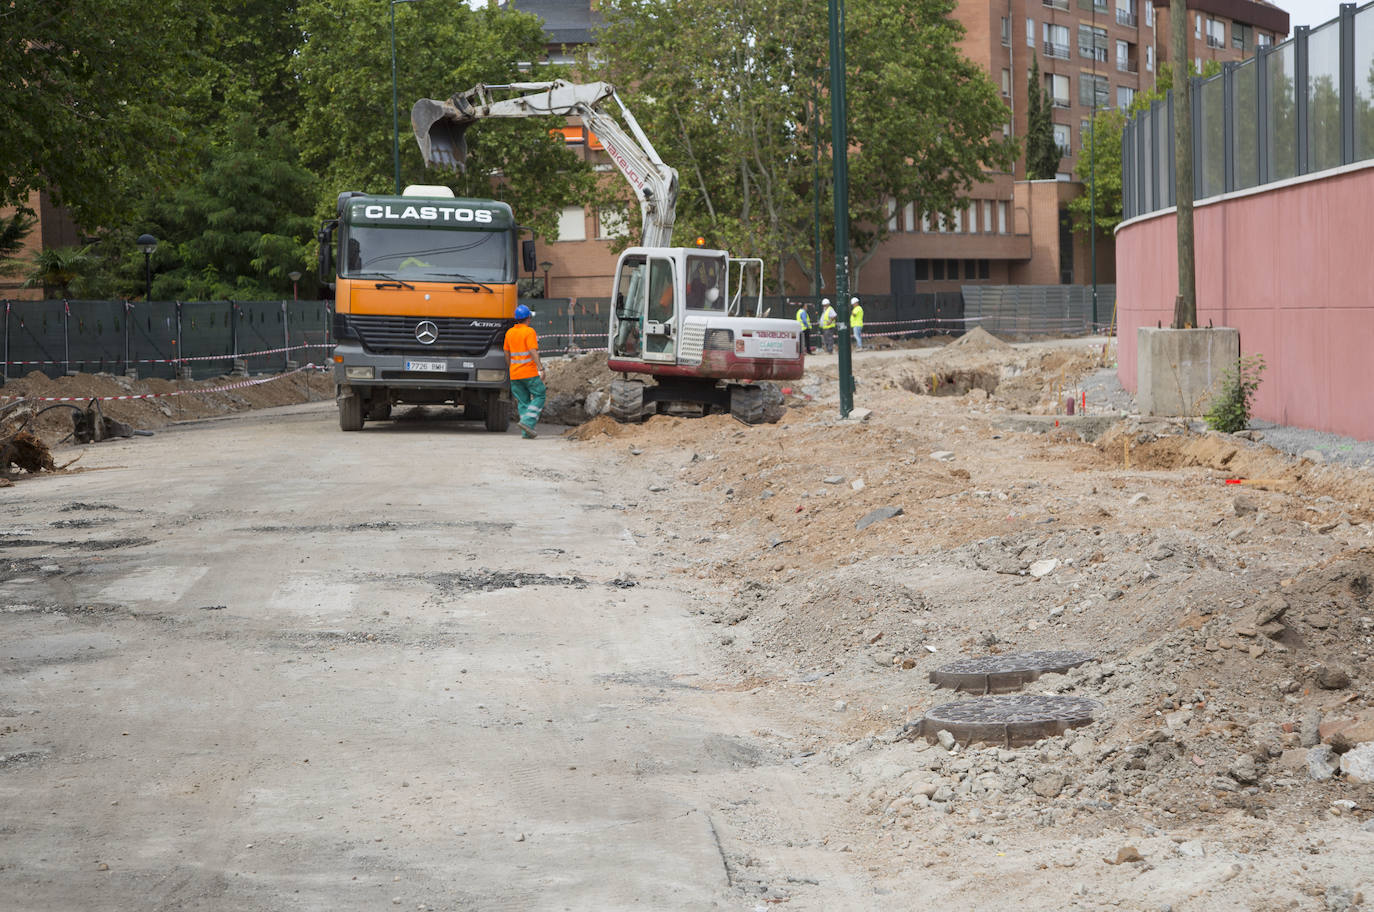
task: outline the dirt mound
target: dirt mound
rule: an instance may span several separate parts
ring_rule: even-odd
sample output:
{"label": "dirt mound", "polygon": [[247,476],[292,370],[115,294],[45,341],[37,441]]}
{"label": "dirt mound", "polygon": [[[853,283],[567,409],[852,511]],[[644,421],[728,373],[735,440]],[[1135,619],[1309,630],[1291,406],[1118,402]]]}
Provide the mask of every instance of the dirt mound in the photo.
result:
{"label": "dirt mound", "polygon": [[1013,347],[980,327],[976,327],[949,343],[949,347],[962,349],[968,351],[1012,351]]}
{"label": "dirt mound", "polygon": [[[331,398],[334,390],[333,378],[328,372],[311,370],[282,375],[255,385],[220,391],[211,390],[244,382],[246,378],[228,376],[199,381],[174,381],[157,378],[134,380],[112,374],[78,374],[54,379],[36,371],[0,386],[0,397],[34,397],[34,402],[16,407],[15,414],[40,410],[55,403],[43,402],[40,397],[73,397],[72,405],[85,408],[91,398],[161,393],[163,398],[104,401],[99,404],[103,415],[139,429],[155,429],[177,421],[213,417],[251,409],[266,408]],[[47,444],[56,445],[72,433],[72,410],[58,407],[39,414],[28,427]],[[165,394],[188,390],[179,396]]]}
{"label": "dirt mound", "polygon": [[565,432],[562,436],[577,441],[584,441],[599,437],[619,437],[624,433],[625,427],[606,415],[600,415]]}

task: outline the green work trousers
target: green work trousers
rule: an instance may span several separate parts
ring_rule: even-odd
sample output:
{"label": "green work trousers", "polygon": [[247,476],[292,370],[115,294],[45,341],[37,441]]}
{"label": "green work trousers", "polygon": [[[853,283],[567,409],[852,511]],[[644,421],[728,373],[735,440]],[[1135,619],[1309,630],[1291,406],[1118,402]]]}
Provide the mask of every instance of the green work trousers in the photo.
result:
{"label": "green work trousers", "polygon": [[511,390],[517,405],[517,423],[533,428],[537,423],[545,403],[546,395],[546,386],[542,379],[537,376],[528,378],[514,379],[510,380]]}

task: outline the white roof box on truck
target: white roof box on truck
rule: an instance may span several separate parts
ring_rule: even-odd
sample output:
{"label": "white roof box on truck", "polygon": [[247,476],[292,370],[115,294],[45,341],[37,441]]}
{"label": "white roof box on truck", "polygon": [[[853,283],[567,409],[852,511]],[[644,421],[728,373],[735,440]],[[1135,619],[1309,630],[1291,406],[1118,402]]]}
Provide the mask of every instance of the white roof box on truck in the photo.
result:
{"label": "white roof box on truck", "polygon": [[450,187],[441,185],[409,185],[404,190],[402,195],[407,197],[450,198],[455,198],[455,194]]}

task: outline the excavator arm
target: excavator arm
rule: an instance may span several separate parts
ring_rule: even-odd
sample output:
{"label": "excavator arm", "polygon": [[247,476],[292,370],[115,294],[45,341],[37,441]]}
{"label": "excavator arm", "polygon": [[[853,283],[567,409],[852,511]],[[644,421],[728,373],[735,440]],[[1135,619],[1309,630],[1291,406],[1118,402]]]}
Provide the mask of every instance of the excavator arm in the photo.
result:
{"label": "excavator arm", "polygon": [[[550,82],[515,83],[506,85],[480,85],[444,100],[419,99],[411,110],[412,126],[426,164],[456,171],[465,167],[467,151],[464,135],[469,125],[486,118],[577,117],[597,136],[620,172],[630,184],[641,207],[643,247],[670,247],[678,190],[678,172],[664,163],[612,85],[602,82],[577,84],[558,80]],[[603,107],[609,98],[614,100],[629,130],[628,134],[615,115]],[[511,97],[496,98],[496,91],[519,93]]]}

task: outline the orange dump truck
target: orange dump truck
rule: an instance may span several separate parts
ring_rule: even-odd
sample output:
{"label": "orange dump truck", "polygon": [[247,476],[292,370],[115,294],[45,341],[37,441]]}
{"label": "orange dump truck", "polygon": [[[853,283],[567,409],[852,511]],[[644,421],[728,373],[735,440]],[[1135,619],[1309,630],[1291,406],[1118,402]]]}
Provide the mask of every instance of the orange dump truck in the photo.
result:
{"label": "orange dump truck", "polygon": [[518,270],[533,271],[534,241],[519,241],[520,230],[508,205],[496,201],[457,198],[444,186],[411,186],[400,196],[375,196],[352,191],[339,195],[337,218],[325,223],[319,232],[321,281],[335,274],[334,367],[341,430],[360,431],[366,420],[386,420],[395,404],[452,404],[462,408],[464,417],[483,421],[488,431],[505,431],[511,415],[507,370],[503,348],[504,333],[514,323]]}

